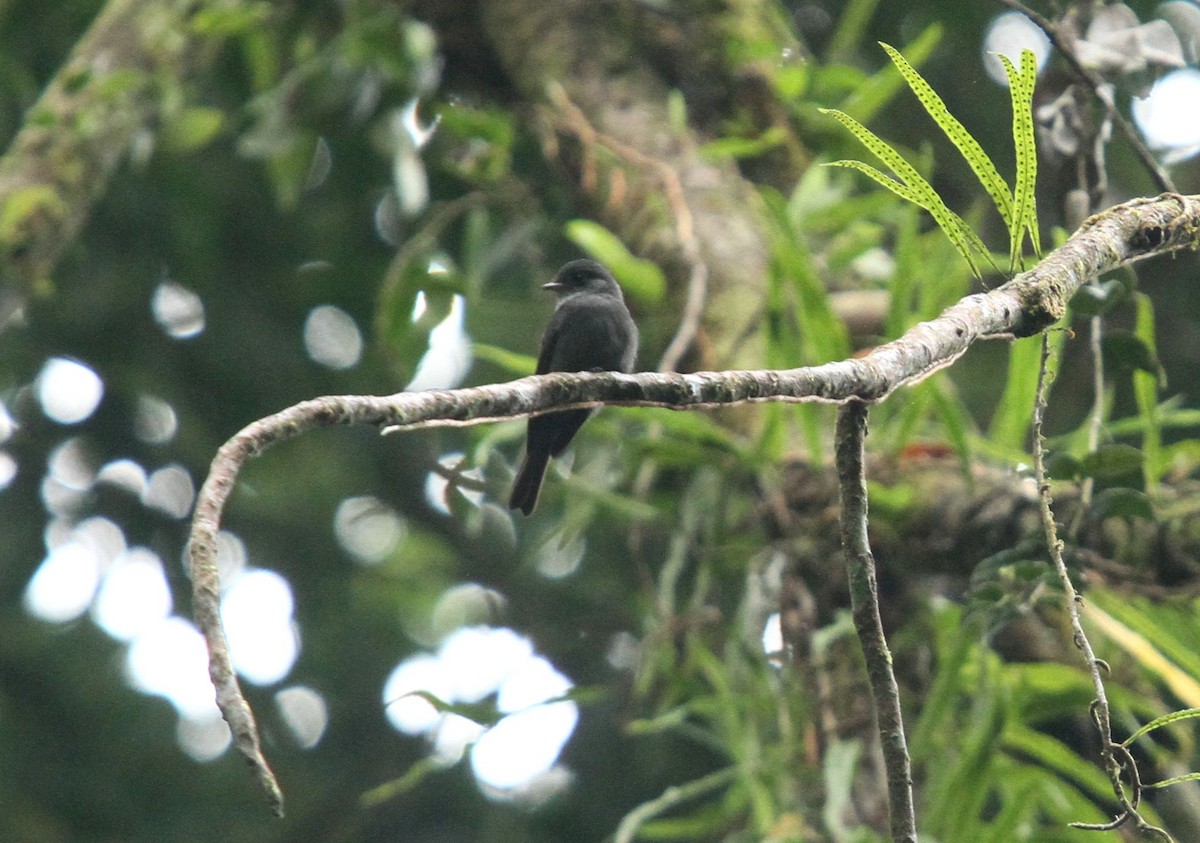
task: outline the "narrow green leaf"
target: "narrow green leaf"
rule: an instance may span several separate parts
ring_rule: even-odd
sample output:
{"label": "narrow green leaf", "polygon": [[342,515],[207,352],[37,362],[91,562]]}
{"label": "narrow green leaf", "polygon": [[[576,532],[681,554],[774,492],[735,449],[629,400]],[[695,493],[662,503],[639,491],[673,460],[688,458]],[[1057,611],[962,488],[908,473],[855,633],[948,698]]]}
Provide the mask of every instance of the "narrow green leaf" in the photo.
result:
{"label": "narrow green leaf", "polygon": [[472,343],[472,354],[475,359],[491,363],[500,368],[513,377],[523,377],[533,374],[536,368],[536,357],[530,355],[517,353],[495,345],[483,343]]}
{"label": "narrow green leaf", "polygon": [[[869,122],[884,107],[890,103],[902,86],[902,80],[895,68],[891,66],[885,66],[854,88],[853,92],[842,102],[842,110],[864,123]],[[929,57],[940,42],[945,29],[937,22],[931,24],[903,48],[903,52],[914,67],[920,67]]]}
{"label": "narrow green leaf", "polygon": [[[1155,358],[1155,369],[1147,370],[1140,368],[1133,373],[1133,386],[1139,417],[1143,422],[1142,451],[1145,457],[1144,468],[1144,487],[1152,493],[1166,466],[1163,457],[1162,437],[1158,414],[1158,390],[1163,371]],[[1134,294],[1136,316],[1134,336],[1153,354],[1156,344],[1156,332],[1153,305],[1149,297],[1140,292]]]}
{"label": "narrow green leaf", "polygon": [[1200,717],[1200,708],[1189,708],[1168,713],[1149,722],[1132,734],[1119,745],[1129,747],[1140,737],[1154,730],[1178,721]]}
{"label": "narrow green leaf", "polygon": [[829,62],[840,61],[845,62],[849,56],[859,49],[866,27],[870,22],[879,0],[852,0],[842,4],[842,12],[838,24],[826,50]]}
{"label": "narrow green leaf", "polygon": [[1125,487],[1116,487],[1102,490],[1092,501],[1091,516],[1098,522],[1107,518],[1134,518],[1150,521],[1154,520],[1154,509],[1147,495],[1139,490]]}
{"label": "narrow green leaf", "polygon": [[1036,397],[1036,381],[1041,352],[1038,342],[1018,340],[1010,344],[1009,361],[1005,387],[989,428],[989,438],[1006,447],[1027,453],[1026,437],[1032,418],[1033,408]]}
{"label": "narrow green leaf", "polygon": [[1100,799],[1111,796],[1111,789],[1107,778],[1097,765],[1082,757],[1066,744],[1058,739],[1016,723],[1010,723],[1003,733],[1003,746],[1006,751],[1021,757],[1029,758],[1067,780],[1075,783],[1093,798]]}
{"label": "narrow green leaf", "polygon": [[397,778],[374,787],[364,792],[360,797],[360,803],[365,807],[373,807],[395,799],[411,791],[433,774],[446,769],[445,762],[432,755],[421,759],[410,766],[406,772]]}
{"label": "narrow green leaf", "polygon": [[924,208],[921,198],[917,192],[868,164],[854,160],[841,160],[829,162],[824,166],[833,167],[838,167],[856,170],[865,174],[883,186],[910,202]]}
{"label": "narrow green leaf", "polygon": [[1073,315],[1085,317],[1105,315],[1128,298],[1129,289],[1121,280],[1116,278],[1097,284],[1087,284],[1080,287],[1072,298],[1069,305]]}
{"label": "narrow green leaf", "polygon": [[930,380],[936,414],[958,458],[961,469],[966,477],[970,477],[973,461],[969,435],[971,421],[964,408],[964,404],[958,396],[949,394],[953,389],[953,383],[947,379],[939,376]]}
{"label": "narrow green leaf", "polygon": [[1149,784],[1142,783],[1142,788],[1153,788],[1158,789],[1185,782],[1190,781],[1200,780],[1200,772],[1194,772],[1173,777]]}
{"label": "narrow green leaf", "polygon": [[1178,609],[1149,605],[1147,601],[1134,599],[1102,589],[1091,589],[1088,600],[1124,628],[1126,641],[1116,637],[1111,630],[1104,631],[1114,642],[1133,655],[1144,668],[1161,679],[1177,698],[1193,706],[1200,702],[1200,657],[1195,648],[1195,609],[1189,604]]}
{"label": "narrow green leaf", "polygon": [[1139,372],[1147,374],[1153,391],[1147,398],[1152,402],[1157,396],[1157,380],[1161,367],[1150,346],[1141,338],[1133,334],[1122,332],[1113,332],[1104,336],[1101,343],[1103,361],[1106,371],[1110,373]]}
{"label": "narrow green leaf", "polygon": [[1075,481],[1080,479],[1082,469],[1080,461],[1066,452],[1057,451],[1051,454],[1046,461],[1046,474],[1050,479]]}
{"label": "narrow green leaf", "polygon": [[1012,223],[1010,188],[1001,176],[990,158],[970,133],[948,110],[938,94],[896,49],[883,42],[879,42],[925,109],[960,152],[994,202],[1005,224],[1011,229]]}
{"label": "narrow green leaf", "polygon": [[1141,471],[1144,460],[1143,453],[1135,447],[1120,443],[1112,443],[1103,446],[1084,457],[1081,463],[1082,476],[1102,479],[1117,479]]}

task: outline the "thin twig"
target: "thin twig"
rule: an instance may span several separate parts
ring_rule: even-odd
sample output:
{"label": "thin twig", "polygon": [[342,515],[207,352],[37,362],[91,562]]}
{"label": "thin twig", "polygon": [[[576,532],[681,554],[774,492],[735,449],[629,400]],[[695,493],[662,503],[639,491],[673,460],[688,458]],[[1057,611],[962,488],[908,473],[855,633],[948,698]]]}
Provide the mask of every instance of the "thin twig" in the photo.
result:
{"label": "thin twig", "polygon": [[1170,193],[1177,191],[1173,181],[1143,142],[1136,129],[1117,108],[1113,98],[1102,94],[1105,81],[1100,75],[1085,67],[1075,53],[1070,37],[1064,34],[1059,24],[1047,18],[1017,0],[996,0],[1002,5],[1026,16],[1044,32],[1052,45],[1061,53],[1074,72],[1091,90],[1104,107],[1109,116],[1121,132],[1161,192]]}
{"label": "thin twig", "polygon": [[[1033,424],[1033,441],[1035,472],[1041,517],[1050,556],[1065,595],[1075,645],[1083,652],[1096,696],[1091,708],[1092,716],[1100,737],[1102,762],[1122,811],[1112,822],[1101,824],[1071,823],[1072,827],[1088,830],[1105,831],[1112,830],[1131,820],[1140,831],[1155,834],[1168,841],[1173,840],[1166,831],[1146,822],[1137,810],[1141,796],[1136,764],[1130,753],[1112,741],[1110,710],[1101,672],[1102,662],[1097,657],[1082,625],[1080,614],[1082,598],[1075,590],[1063,557],[1063,543],[1059,536],[1053,513],[1050,489],[1045,470],[1043,424],[1048,385],[1053,378],[1047,373],[1050,350],[1048,335],[1043,332]],[[1132,798],[1126,794],[1122,779],[1123,773],[1129,777],[1133,792]]]}
{"label": "thin twig", "polygon": [[550,99],[565,115],[568,127],[579,139],[585,150],[584,180],[594,182],[596,178],[594,146],[603,146],[633,164],[653,171],[661,183],[675,222],[676,236],[685,262],[689,268],[689,278],[683,310],[678,328],[661,359],[656,371],[665,372],[674,371],[698,334],[707,299],[709,272],[696,239],[694,218],[678,173],[669,163],[653,157],[595,128],[581,109],[570,99],[562,85],[552,84],[547,88]]}
{"label": "thin twig", "polygon": [[904,733],[898,688],[880,616],[875,566],[868,539],[868,506],[864,462],[864,443],[867,431],[868,404],[852,398],[839,409],[835,437],[836,463],[841,499],[840,534],[848,576],[853,619],[864,654],[873,697],[888,783],[891,834],[894,843],[916,843],[916,823],[912,792],[911,766]]}

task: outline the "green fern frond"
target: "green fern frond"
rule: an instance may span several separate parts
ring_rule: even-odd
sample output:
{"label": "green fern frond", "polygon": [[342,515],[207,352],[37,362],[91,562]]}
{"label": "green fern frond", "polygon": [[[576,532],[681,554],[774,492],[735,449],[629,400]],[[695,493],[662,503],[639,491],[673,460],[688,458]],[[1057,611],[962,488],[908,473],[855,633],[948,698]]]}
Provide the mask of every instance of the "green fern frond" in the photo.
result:
{"label": "green fern frond", "polygon": [[[822,113],[832,116],[844,125],[861,143],[894,172],[900,181],[898,182],[875,170],[882,181],[871,172],[874,168],[857,166],[849,162],[838,162],[837,166],[848,166],[864,172],[898,194],[928,211],[942,230],[967,262],[976,277],[982,277],[973,252],[988,255],[986,247],[978,237],[943,201],[930,184],[901,154],[866,127],[845,113],[834,109],[821,109]],[[901,187],[905,192],[896,189],[893,185]]]}
{"label": "green fern frond", "polygon": [[1026,226],[1035,255],[1041,258],[1041,247],[1034,188],[1036,181],[1038,163],[1037,158],[1032,105],[1037,76],[1037,58],[1031,50],[1024,49],[1021,56],[1022,74],[1025,84],[1023,92],[1022,120],[1026,127],[1022,130],[1027,139],[1027,176],[1030,184],[1029,191],[1029,212]]}
{"label": "green fern frond", "polygon": [[[1000,56],[1008,78],[1013,110],[1012,127],[1016,157],[1015,183],[1011,190],[991,159],[963,125],[948,110],[940,97],[911,64],[893,46],[880,42],[905,81],[926,110],[963,156],[993,201],[1009,232],[1009,274],[1023,268],[1023,247],[1027,234],[1037,257],[1041,255],[1035,193],[1037,165],[1032,103],[1037,74],[1036,58],[1030,50],[1022,51],[1020,71],[1006,56]],[[847,113],[831,109],[820,109],[839,121],[865,146],[896,174],[895,180],[874,168],[854,162],[840,161],[832,165],[857,169],[903,198],[927,210],[966,261],[975,275],[981,276],[974,253],[981,253],[995,266],[990,253],[975,232],[949,209],[925,179],[892,147]]]}
{"label": "green fern frond", "polygon": [[903,184],[874,167],[860,161],[850,159],[829,162],[824,166],[841,167],[856,170],[865,174],[881,185],[890,190],[902,198],[920,207],[924,207],[921,199],[917,193]]}
{"label": "green fern frond", "polygon": [[1011,230],[1012,220],[1010,189],[990,158],[957,118],[951,114],[938,94],[895,48],[884,42],[879,42],[927,112],[961,153],[993,201],[1004,222]]}
{"label": "green fern frond", "polygon": [[1016,169],[1012,216],[1009,222],[1010,250],[1010,273],[1023,267],[1022,254],[1025,235],[1028,231],[1036,253],[1040,255],[1034,188],[1036,181],[1037,165],[1032,108],[1032,102],[1036,72],[1036,61],[1031,51],[1024,50],[1019,71],[1006,55],[1000,55],[1008,80],[1012,104],[1012,131],[1016,156]]}

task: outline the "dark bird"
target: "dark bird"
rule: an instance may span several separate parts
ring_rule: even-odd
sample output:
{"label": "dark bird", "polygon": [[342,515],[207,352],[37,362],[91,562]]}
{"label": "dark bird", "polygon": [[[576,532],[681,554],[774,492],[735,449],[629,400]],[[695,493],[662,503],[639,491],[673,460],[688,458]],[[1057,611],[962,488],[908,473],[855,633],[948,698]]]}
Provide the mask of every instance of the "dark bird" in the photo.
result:
{"label": "dark bird", "polygon": [[[543,336],[536,370],[538,374],[553,372],[611,371],[632,372],[637,354],[638,331],[626,305],[619,285],[604,266],[592,260],[575,260],[562,267],[551,281],[542,288],[556,292],[558,302]],[[561,454],[594,409],[573,409],[529,418],[526,452],[511,493],[509,506],[529,516],[535,508],[546,467],[550,459]]]}

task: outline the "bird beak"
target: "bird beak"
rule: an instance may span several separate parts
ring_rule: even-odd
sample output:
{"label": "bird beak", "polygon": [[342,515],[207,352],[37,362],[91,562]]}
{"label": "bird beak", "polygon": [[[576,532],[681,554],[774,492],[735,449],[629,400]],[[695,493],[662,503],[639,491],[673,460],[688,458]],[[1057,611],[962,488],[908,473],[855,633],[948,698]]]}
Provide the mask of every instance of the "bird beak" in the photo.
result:
{"label": "bird beak", "polygon": [[542,285],[542,289],[552,291],[556,291],[562,289],[565,285],[560,282],[556,281],[552,281]]}

